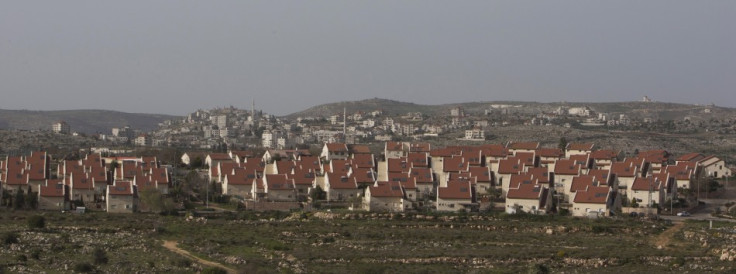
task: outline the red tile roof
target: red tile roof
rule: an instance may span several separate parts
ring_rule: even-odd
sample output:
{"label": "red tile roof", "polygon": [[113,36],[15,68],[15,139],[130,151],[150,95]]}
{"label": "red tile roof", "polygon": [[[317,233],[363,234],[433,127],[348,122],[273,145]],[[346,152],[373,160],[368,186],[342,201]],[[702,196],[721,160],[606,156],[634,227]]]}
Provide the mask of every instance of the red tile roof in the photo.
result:
{"label": "red tile roof", "polygon": [[528,174],[532,174],[534,179],[538,180],[539,185],[540,184],[548,184],[550,181],[549,175],[550,175],[547,167],[538,167],[534,168],[529,168],[527,171]]}
{"label": "red tile roof", "polygon": [[261,158],[248,158],[244,165],[241,166],[245,167],[245,168],[250,171],[254,171],[259,173],[263,173],[266,165]]}
{"label": "red tile roof", "polygon": [[514,150],[535,150],[539,148],[540,144],[537,142],[510,142],[507,146],[507,148]]}
{"label": "red tile roof", "polygon": [[445,157],[443,163],[443,171],[446,172],[456,172],[467,171],[467,169],[469,165],[467,161],[462,157],[454,156],[456,157]]}
{"label": "red tile roof", "polygon": [[416,183],[426,183],[424,184],[432,183],[434,182],[433,178],[432,170],[429,168],[412,167],[409,172],[409,175],[414,179]]}
{"label": "red tile roof", "polygon": [[500,160],[499,163],[498,173],[501,174],[518,174],[523,170],[524,166],[520,159],[513,157],[511,157],[507,159]]}
{"label": "red tile roof", "polygon": [[360,168],[374,168],[375,166],[375,162],[373,154],[354,154],[351,160],[350,161],[352,165],[352,166]]}
{"label": "red tile roof", "polygon": [[346,174],[332,173],[327,173],[328,179],[330,184],[330,188],[335,189],[357,189],[357,184],[355,180],[351,180]]}
{"label": "red tile roof", "polygon": [[618,156],[619,152],[612,150],[597,150],[590,153],[590,157],[591,159],[600,160],[615,160]]}
{"label": "red tile roof", "polygon": [[483,163],[484,165],[481,151],[477,149],[473,148],[474,149],[465,149],[463,152],[461,157],[463,157],[465,162],[466,162],[471,166],[481,166]]}
{"label": "red tile roof", "polygon": [[92,179],[87,176],[87,174],[83,173],[72,173],[70,179],[71,177],[71,188],[74,189],[85,189],[90,190],[94,189],[94,187]]}
{"label": "red tile roof", "polygon": [[665,171],[670,174],[668,176],[673,177],[677,180],[689,180],[693,174],[694,170],[692,167],[682,162],[676,165],[670,165],[665,168]]}
{"label": "red tile roof", "polygon": [[388,172],[391,173],[407,173],[411,167],[411,163],[408,162],[406,157],[402,157],[400,158],[393,158],[387,159],[388,163]]}
{"label": "red tile roof", "polygon": [[373,152],[371,152],[369,147],[365,145],[353,144],[352,144],[348,146],[350,151],[353,155],[360,154],[370,154]]}
{"label": "red tile roof", "polygon": [[227,181],[229,185],[253,185],[254,181],[258,179],[254,171],[250,172],[244,168],[237,168],[233,170],[234,174],[230,174],[226,175]]}
{"label": "red tile roof", "polygon": [[604,204],[607,202],[609,194],[609,188],[604,186],[597,187],[595,186],[588,186],[586,190],[580,190],[575,193],[574,203],[583,203]]}
{"label": "red tile roof", "polygon": [[375,186],[370,186],[369,189],[372,197],[386,197],[403,198],[404,194],[403,190],[401,186],[398,182],[377,182]]}
{"label": "red tile roof", "polygon": [[677,158],[677,161],[698,161],[706,157],[703,154],[699,153],[690,153]]}
{"label": "red tile roof", "polygon": [[499,158],[503,158],[507,157],[509,153],[507,148],[502,145],[496,144],[488,144],[486,145],[481,145],[480,148],[481,151],[484,156],[489,157]]}
{"label": "red tile roof", "polygon": [[519,185],[515,188],[510,188],[507,193],[507,199],[540,199],[548,190],[541,185],[530,182],[528,183],[523,183]]}
{"label": "red tile roof", "polygon": [[264,180],[267,184],[269,190],[291,190],[295,188],[293,180],[289,180],[285,174],[269,174],[265,176],[265,180]]}
{"label": "red tile roof", "polygon": [[561,149],[555,148],[540,148],[536,150],[536,155],[541,157],[552,158],[561,158],[565,155],[564,154]]}
{"label": "red tile roof", "polygon": [[477,182],[482,183],[487,183],[492,182],[492,174],[489,168],[487,167],[476,167],[470,166],[468,170],[471,176],[476,178]]}
{"label": "red tile roof", "polygon": [[329,152],[345,152],[345,153],[349,152],[349,151],[346,144],[342,143],[327,143],[326,145]]}
{"label": "red tile roof", "polygon": [[64,197],[66,193],[66,187],[60,180],[56,179],[48,179],[45,185],[40,185],[40,196],[45,197]]}
{"label": "red tile roof", "polygon": [[321,164],[319,157],[315,156],[301,156],[296,162],[297,167],[298,166],[302,166],[300,167],[313,170],[316,172],[321,172],[322,169]]}
{"label": "red tile roof", "polygon": [[571,160],[575,161],[576,164],[581,165],[581,168],[586,169],[588,168],[589,164],[588,164],[590,159],[589,158],[589,154],[581,154],[577,155],[571,155],[569,158],[569,160]]}
{"label": "red tile roof", "polygon": [[590,143],[568,143],[566,147],[566,150],[570,150],[587,151],[592,151],[594,147],[594,144]]}
{"label": "red tile roof", "polygon": [[132,183],[127,181],[116,181],[114,185],[109,185],[108,188],[108,194],[111,195],[115,195],[132,196],[134,193]]}
{"label": "red tile roof", "polygon": [[287,174],[287,178],[293,181],[295,185],[308,186],[309,186],[313,185],[316,180],[316,175],[314,171],[313,170],[305,169],[295,169],[292,174]]}
{"label": "red tile roof", "polygon": [[631,163],[628,163],[620,162],[618,163],[613,163],[611,166],[611,173],[616,174],[616,176],[621,177],[636,177],[638,169],[637,166],[636,166]]}
{"label": "red tile roof", "polygon": [[377,175],[373,169],[365,168],[356,168],[351,170],[350,174],[350,178],[352,178],[357,184],[364,185],[371,184],[375,183]]}
{"label": "red tile roof", "polygon": [[468,199],[468,200],[472,199],[472,190],[470,182],[451,181],[447,183],[447,187],[438,187],[438,197],[442,199]]}
{"label": "red tile roof", "polygon": [[556,175],[576,175],[580,174],[581,166],[576,164],[573,160],[562,159],[556,161],[555,167],[554,171]]}
{"label": "red tile roof", "polygon": [[594,182],[596,182],[600,185],[608,185],[610,179],[608,178],[612,177],[610,170],[600,169],[591,169],[587,174],[594,177]]}
{"label": "red tile roof", "polygon": [[211,160],[222,161],[232,160],[232,159],[229,154],[223,153],[211,153],[207,156],[209,156]]}
{"label": "red tile roof", "polygon": [[422,152],[415,152],[413,153],[409,153],[407,157],[407,161],[411,163],[412,167],[428,167],[429,165],[429,160],[428,153]]}
{"label": "red tile roof", "polygon": [[517,152],[515,155],[516,158],[521,160],[524,165],[527,166],[535,166],[535,162],[536,156],[534,152]]}
{"label": "red tile roof", "polygon": [[336,173],[345,174],[349,171],[350,167],[350,164],[348,160],[335,159],[335,160],[330,161],[328,173]]}
{"label": "red tile roof", "polygon": [[649,191],[649,190],[651,186],[652,191],[658,191],[660,187],[660,183],[659,181],[655,181],[655,177],[636,177],[631,187],[632,190]]}
{"label": "red tile roof", "polygon": [[569,190],[571,192],[576,192],[581,190],[585,190],[590,186],[594,186],[594,176],[588,175],[579,175],[581,176],[573,177],[573,178],[571,186]]}
{"label": "red tile roof", "polygon": [[648,161],[652,163],[665,163],[668,161],[670,153],[664,150],[650,150],[648,151],[640,151],[637,156],[644,158]]}
{"label": "red tile roof", "polygon": [[389,141],[385,143],[385,150],[390,151],[403,151],[403,143],[399,142],[398,142]]}
{"label": "red tile roof", "polygon": [[291,173],[294,168],[296,167],[296,163],[294,161],[288,160],[280,160],[282,161],[277,161],[275,162],[276,168],[278,174],[284,174]]}
{"label": "red tile roof", "polygon": [[388,181],[393,182],[406,182],[408,181],[410,177],[408,173],[389,173],[388,176]]}

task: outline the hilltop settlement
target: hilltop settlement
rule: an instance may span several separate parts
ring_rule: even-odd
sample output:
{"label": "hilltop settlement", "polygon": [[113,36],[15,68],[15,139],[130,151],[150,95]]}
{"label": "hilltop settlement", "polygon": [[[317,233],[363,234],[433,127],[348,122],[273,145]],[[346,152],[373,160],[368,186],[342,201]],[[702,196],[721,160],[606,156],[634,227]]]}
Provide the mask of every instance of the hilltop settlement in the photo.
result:
{"label": "hilltop settlement", "polygon": [[[478,104],[467,106],[445,106],[447,111],[421,109],[414,105],[404,106],[403,110],[392,109],[358,110],[350,103],[332,105],[289,117],[276,117],[255,109],[243,110],[232,107],[196,111],[180,119],[161,122],[157,131],[145,132],[126,126],[111,129],[111,134],[86,135],[74,132],[72,125],[60,120],[45,131],[17,131],[19,138],[7,137],[0,162],[0,183],[3,189],[2,204],[9,207],[64,211],[78,209],[120,212],[179,210],[214,200],[248,210],[276,210],[334,208],[386,212],[471,212],[495,210],[511,213],[550,214],[568,214],[576,216],[606,216],[624,214],[670,214],[697,206],[699,198],[721,187],[720,180],[732,177],[732,170],[728,167],[733,155],[716,153],[732,150],[731,138],[736,124],[728,109],[711,106],[666,106],[669,116],[653,110],[664,107],[647,99],[629,105],[650,110],[629,113],[620,107],[594,108],[578,104],[537,105],[519,104]],[[396,102],[374,99],[361,102],[371,106]],[[698,135],[689,143],[673,136]],[[33,144],[13,145],[17,143],[38,140]]]}

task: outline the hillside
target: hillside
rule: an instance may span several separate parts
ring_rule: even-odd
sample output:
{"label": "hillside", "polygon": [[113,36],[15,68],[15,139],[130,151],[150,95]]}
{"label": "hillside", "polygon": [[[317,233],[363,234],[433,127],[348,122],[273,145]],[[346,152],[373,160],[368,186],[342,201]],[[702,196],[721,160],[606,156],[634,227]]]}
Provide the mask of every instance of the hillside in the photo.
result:
{"label": "hillside", "polygon": [[177,118],[177,116],[154,114],[147,114],[129,113],[101,110],[81,110],[47,111],[9,110],[0,110],[0,129],[43,130],[50,130],[52,124],[58,121],[66,121],[71,127],[72,131],[90,134],[99,132],[109,134],[112,127],[122,127],[128,125],[135,129],[139,129],[145,131],[150,131],[156,129],[159,123],[169,119]]}
{"label": "hillside", "polygon": [[[551,102],[551,103],[504,101],[460,103],[436,105],[424,105],[377,98],[364,100],[331,103],[315,106],[299,112],[288,115],[285,118],[330,116],[336,114],[342,114],[344,107],[349,115],[358,111],[368,112],[376,110],[381,110],[388,115],[405,114],[411,112],[421,112],[428,115],[449,115],[451,109],[455,107],[462,107],[467,114],[475,115],[483,113],[493,105],[505,105],[514,106],[514,112],[534,113],[551,112],[560,107],[588,107],[596,113],[605,113],[613,115],[624,114],[634,117],[663,119],[664,120],[682,119],[687,116],[696,120],[701,119],[736,117],[736,109],[716,106],[693,105],[661,102],[617,102],[595,103],[573,102]],[[705,113],[706,108],[711,112]]]}

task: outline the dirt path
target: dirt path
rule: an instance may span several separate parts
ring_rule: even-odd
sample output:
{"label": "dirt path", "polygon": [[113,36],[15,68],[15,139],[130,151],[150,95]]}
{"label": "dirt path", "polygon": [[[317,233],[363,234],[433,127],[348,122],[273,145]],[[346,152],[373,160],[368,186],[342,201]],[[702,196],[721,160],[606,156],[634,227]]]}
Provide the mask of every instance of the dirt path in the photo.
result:
{"label": "dirt path", "polygon": [[164,241],[163,246],[171,251],[186,257],[197,262],[197,263],[212,267],[216,267],[221,268],[225,270],[231,274],[236,274],[237,272],[236,270],[225,266],[219,263],[206,260],[202,259],[191,254],[187,251],[182,249],[177,246],[177,242],[173,241]]}
{"label": "dirt path", "polygon": [[662,249],[662,248],[666,248],[669,244],[674,235],[684,227],[684,222],[676,222],[673,226],[669,228],[656,237],[654,239],[654,243],[655,247]]}

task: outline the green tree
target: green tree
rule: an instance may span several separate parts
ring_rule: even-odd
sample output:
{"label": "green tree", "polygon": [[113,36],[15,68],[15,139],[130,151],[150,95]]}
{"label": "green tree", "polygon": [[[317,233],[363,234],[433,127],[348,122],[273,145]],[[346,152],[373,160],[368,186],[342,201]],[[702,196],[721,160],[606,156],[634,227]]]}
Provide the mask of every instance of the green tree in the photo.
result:
{"label": "green tree", "polygon": [[567,147],[568,143],[567,139],[565,137],[561,137],[558,144],[558,148],[563,151],[565,151],[566,147]]}
{"label": "green tree", "polygon": [[24,200],[25,200],[25,196],[22,190],[23,189],[18,189],[16,193],[15,197],[13,201],[13,208],[16,209],[21,209],[25,203]]}
{"label": "green tree", "polygon": [[24,201],[25,203],[25,208],[30,209],[35,209],[37,208],[38,200],[38,194],[35,192],[33,192],[31,186],[29,185],[26,193],[27,193]]}
{"label": "green tree", "polygon": [[313,201],[326,199],[326,192],[320,187],[322,186],[317,186],[316,188],[312,190],[310,194]]}
{"label": "green tree", "polygon": [[164,197],[157,189],[153,188],[148,188],[139,192],[139,200],[143,209],[146,210],[157,213],[164,212],[169,212],[175,209],[175,204],[171,198]]}
{"label": "green tree", "polygon": [[195,169],[202,168],[204,164],[204,162],[201,156],[197,156],[198,157],[194,157],[196,158],[192,160],[190,164],[191,168]]}

